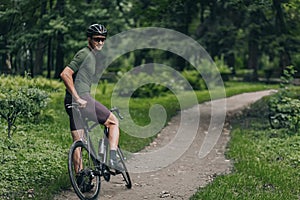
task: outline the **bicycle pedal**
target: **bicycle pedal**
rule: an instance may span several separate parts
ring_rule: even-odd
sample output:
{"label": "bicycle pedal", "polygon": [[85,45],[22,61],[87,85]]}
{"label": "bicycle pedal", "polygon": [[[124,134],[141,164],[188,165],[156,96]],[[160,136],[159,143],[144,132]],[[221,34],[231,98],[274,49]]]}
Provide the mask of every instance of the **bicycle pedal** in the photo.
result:
{"label": "bicycle pedal", "polygon": [[109,182],[110,180],[110,174],[111,176],[109,169],[106,165],[103,165],[102,168],[101,173],[102,171],[102,175],[105,181]]}
{"label": "bicycle pedal", "polygon": [[110,181],[110,177],[111,175],[109,171],[105,170],[103,173],[103,177],[105,181],[109,182]]}

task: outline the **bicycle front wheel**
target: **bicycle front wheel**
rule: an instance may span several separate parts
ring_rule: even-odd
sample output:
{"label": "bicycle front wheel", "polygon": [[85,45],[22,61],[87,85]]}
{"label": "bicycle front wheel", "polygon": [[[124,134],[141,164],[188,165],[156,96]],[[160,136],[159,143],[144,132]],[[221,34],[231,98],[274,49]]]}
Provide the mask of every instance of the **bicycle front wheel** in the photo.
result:
{"label": "bicycle front wheel", "polygon": [[72,144],[69,152],[68,161],[68,168],[70,180],[76,194],[82,200],[95,200],[99,194],[100,190],[101,183],[99,171],[97,169],[97,163],[95,158],[90,152],[87,146],[81,141],[77,141]]}

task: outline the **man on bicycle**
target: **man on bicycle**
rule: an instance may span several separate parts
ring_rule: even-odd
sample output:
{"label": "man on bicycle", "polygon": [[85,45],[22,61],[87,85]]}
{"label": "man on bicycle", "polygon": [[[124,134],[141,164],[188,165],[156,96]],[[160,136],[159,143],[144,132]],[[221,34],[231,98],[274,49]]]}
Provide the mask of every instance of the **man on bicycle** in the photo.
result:
{"label": "man on bicycle", "polygon": [[[80,106],[82,115],[90,120],[98,122],[109,128],[110,159],[110,164],[112,168],[118,169],[118,165],[116,160],[116,151],[118,147],[119,135],[119,131],[118,120],[114,114],[102,104],[94,99],[90,94],[92,82],[96,77],[99,66],[99,60],[101,63],[101,60],[97,59],[97,55],[104,45],[107,34],[107,30],[102,24],[94,24],[89,26],[86,33],[87,35],[88,46],[84,47],[76,53],[73,59],[64,69],[60,75],[66,87],[66,93],[64,102],[66,111],[68,113],[70,121],[70,127],[73,140],[74,141],[80,140],[84,134],[82,123],[76,119],[75,113],[72,113],[72,108],[68,108],[67,104],[70,104],[75,102]],[[83,166],[79,163],[75,168],[81,170]]]}

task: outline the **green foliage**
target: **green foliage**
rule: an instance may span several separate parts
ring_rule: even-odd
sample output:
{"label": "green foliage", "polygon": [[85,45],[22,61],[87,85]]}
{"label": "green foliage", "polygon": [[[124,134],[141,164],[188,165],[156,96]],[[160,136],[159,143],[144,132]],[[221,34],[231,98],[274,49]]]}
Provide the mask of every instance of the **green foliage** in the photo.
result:
{"label": "green foliage", "polygon": [[275,58],[272,62],[270,59],[270,56],[268,56],[264,54],[264,55],[261,56],[261,61],[262,69],[264,73],[265,78],[266,78],[268,82],[269,80],[276,71],[276,67],[275,69],[274,65],[275,67],[277,62],[278,63],[279,58]]}
{"label": "green foliage", "polygon": [[224,59],[224,55],[222,54],[219,59],[217,56],[214,58],[214,62],[221,76],[223,81],[228,81],[230,76],[232,73],[232,68],[231,68],[226,64]]}
{"label": "green foliage", "polygon": [[0,91],[1,96],[0,97],[0,114],[1,118],[5,119],[7,123],[7,129],[8,139],[11,135],[12,128],[16,128],[15,123],[18,117],[19,118],[31,119],[33,116],[36,120],[41,112],[41,110],[45,108],[47,104],[48,96],[45,92],[36,88],[31,88],[23,87],[16,90],[11,90],[13,89],[8,90],[5,88],[1,88]]}
{"label": "green foliage", "polygon": [[[50,196],[61,187],[58,183],[67,185],[66,164],[66,154],[71,140],[68,133],[68,123],[63,106],[63,90],[59,90],[57,87],[64,88],[61,82],[40,78],[30,79],[29,77],[25,78],[17,76],[1,76],[0,83],[1,86],[0,91],[0,102],[5,104],[5,109],[1,106],[0,113],[9,110],[6,114],[22,110],[22,112],[17,116],[18,120],[18,128],[14,133],[14,138],[3,137],[0,141],[0,199],[28,199],[28,195],[27,191],[32,190],[37,199],[49,199]],[[43,121],[33,121],[36,123],[30,123],[31,119],[39,115],[39,120],[46,119]],[[0,123],[1,130],[0,134],[4,135],[5,131],[4,123]],[[36,87],[41,87],[49,91],[50,95],[42,90]],[[52,120],[48,119],[51,114]],[[13,101],[6,101],[11,98]],[[48,101],[51,96],[52,101]]]}
{"label": "green foliage", "polygon": [[[39,199],[43,194],[38,190],[44,188],[44,190],[49,187],[63,175],[62,172],[66,167],[65,163],[66,155],[65,157],[66,150],[62,151],[62,147],[45,137],[47,134],[51,134],[51,131],[45,125],[40,127],[30,126],[22,131],[15,135],[14,140],[8,139],[0,140],[1,151],[0,164],[1,177],[0,186],[0,199],[27,199],[28,196],[27,191],[31,189],[34,191],[35,196]],[[44,137],[36,137],[37,132]]]}
{"label": "green foliage", "polygon": [[294,131],[299,129],[300,117],[300,100],[284,96],[283,97],[277,98],[273,97],[270,101],[270,122],[273,128],[287,128]]}
{"label": "green foliage", "polygon": [[224,55],[222,54],[220,58],[216,57],[218,56],[214,57],[214,62],[220,73],[221,74],[231,74],[232,72],[230,67],[226,64],[224,59]]}
{"label": "green foliage", "polygon": [[[47,105],[49,99],[48,94],[44,91],[37,87],[45,88],[49,88],[45,82],[51,82],[50,80],[42,81],[46,79],[36,78],[38,79],[31,79],[28,75],[24,78],[20,76],[9,76],[1,75],[0,90],[0,114],[1,118],[5,119],[7,124],[7,129],[8,137],[11,138],[11,131],[16,128],[15,123],[18,118],[22,119],[32,119],[37,120],[41,112]],[[53,85],[52,89],[56,87]]]}
{"label": "green foliage", "polygon": [[[203,90],[207,89],[207,84],[211,84],[211,86],[216,85],[222,80],[218,80],[218,76],[220,75],[223,81],[228,81],[229,79],[228,75],[232,74],[231,73],[231,69],[225,64],[224,60],[224,56],[221,56],[221,58],[215,57],[214,63],[212,63],[208,60],[206,59],[202,60],[201,64],[198,66],[198,70],[194,69],[195,70],[183,70],[182,74],[184,77],[190,84],[194,90]],[[207,80],[211,81],[209,82],[211,83],[206,83]],[[204,76],[206,79],[203,78],[203,74]],[[187,89],[189,88],[184,88]]]}
{"label": "green foliage", "polygon": [[190,84],[194,90],[200,90],[204,88],[205,90],[205,84],[200,74],[197,70],[184,70],[182,73],[182,74],[184,77]]}
{"label": "green foliage", "polygon": [[287,91],[288,93],[288,88],[292,83],[293,79],[294,81],[294,76],[296,72],[295,67],[291,65],[292,66],[288,66],[284,69],[283,74],[281,77],[281,81],[280,88],[282,92],[284,92],[285,95]]}
{"label": "green foliage", "polygon": [[[288,64],[292,63],[297,67],[298,59],[300,20],[298,0],[282,1],[242,1],[238,0],[218,1],[211,2],[207,1],[178,0],[148,1],[127,0],[123,1],[106,1],[102,0],[96,1],[47,1],[24,0],[20,1],[2,1],[0,9],[0,24],[1,28],[0,47],[0,54],[3,60],[0,70],[5,69],[5,59],[9,55],[12,66],[10,72],[20,74],[29,69],[38,68],[40,75],[45,69],[46,61],[52,61],[47,63],[47,69],[53,70],[53,63],[64,63],[59,59],[64,59],[66,63],[71,59],[76,51],[86,44],[85,30],[90,23],[102,23],[107,26],[110,36],[129,29],[139,27],[163,27],[175,30],[192,37],[201,43],[213,58],[224,56],[224,62],[231,67],[247,69],[250,50],[248,44],[254,41],[257,45],[257,57],[253,58],[254,62],[258,63],[264,59],[262,55],[268,55],[272,64],[267,70],[267,77],[275,70],[278,72],[282,62],[286,59]],[[143,60],[149,56],[158,59],[160,55],[145,55],[138,54],[133,60]],[[124,56],[121,60],[119,68],[126,66],[127,59],[132,59]],[[164,58],[172,63],[178,64],[176,59]],[[56,66],[56,75],[60,73],[60,68]],[[80,14],[80,18],[73,17]],[[142,64],[138,62],[134,65]]]}
{"label": "green foliage", "polygon": [[179,80],[172,73],[175,72],[165,70],[158,67],[160,66],[156,66],[152,68],[154,69],[150,69],[146,67],[139,70],[132,71],[129,73],[124,74],[119,71],[118,76],[122,78],[118,83],[120,85],[116,89],[117,94],[121,96],[130,96],[136,98],[136,97],[145,98],[150,98],[165,95],[171,90],[183,91],[184,87],[183,80]]}
{"label": "green foliage", "polygon": [[0,75],[0,86],[2,89],[9,90],[19,90],[17,89],[25,86],[29,88],[36,88],[49,92],[53,92],[65,89],[62,86],[58,81],[41,77],[39,77],[31,78],[29,73],[27,73],[23,76],[18,75],[14,76],[4,75],[5,74]]}
{"label": "green foliage", "polygon": [[[51,100],[41,114],[42,123],[22,123],[18,124],[18,128],[11,140],[4,136],[0,143],[0,199],[28,199],[27,191],[33,190],[35,195],[35,199],[43,200],[52,199],[54,195],[65,189],[70,189],[70,185],[67,170],[67,153],[72,141],[69,128],[69,123],[68,118],[63,106],[64,90],[64,86],[62,82],[40,78],[24,80],[19,77],[1,77],[0,81],[0,85],[10,89],[17,88],[21,88],[20,84],[26,88],[43,88],[47,91]],[[146,125],[149,121],[149,109],[151,105],[158,104],[163,105],[168,115],[168,120],[177,113],[180,108],[175,95],[171,94],[167,94],[164,96],[150,99],[132,98],[130,101],[130,113],[132,118],[139,124]],[[121,134],[120,144],[124,149],[132,152],[136,152],[142,149],[151,142],[154,138],[137,138],[123,132]],[[246,91],[252,91],[266,89],[266,86],[259,84],[252,84],[250,85],[238,82],[229,82],[226,90],[227,96],[229,96]],[[96,88],[97,91],[95,95],[106,107],[111,107],[111,94],[115,85],[104,82],[105,86]],[[199,102],[210,101],[210,95],[208,91],[196,91]],[[187,91],[184,95],[186,101],[182,109],[191,107],[189,95],[195,95],[191,91]],[[0,134],[4,135],[4,126],[0,123]],[[44,114],[51,115],[51,120]],[[92,133],[99,137],[99,132]],[[36,87],[32,87],[36,81]]]}
{"label": "green foliage", "polygon": [[251,108],[238,117],[231,118],[231,123],[234,127],[231,133],[231,139],[226,154],[228,159],[233,160],[233,168],[231,173],[226,175],[222,175],[215,178],[213,182],[198,191],[191,199],[196,200],[200,199],[213,200],[217,199],[228,200],[237,200],[239,199],[248,200],[273,199],[271,200],[291,199],[298,200],[300,191],[298,185],[300,179],[298,175],[300,164],[299,150],[300,152],[299,135],[299,131],[291,135],[288,129],[271,129],[268,123],[267,113],[268,109],[268,98],[264,98],[250,106]]}
{"label": "green foliage", "polygon": [[271,98],[269,103],[270,115],[269,117],[271,126],[274,128],[287,128],[294,131],[298,130],[300,121],[300,101],[295,94],[294,95],[291,89],[291,84],[294,78],[293,77],[296,72],[293,66],[290,66],[285,69],[282,78],[281,76],[281,81],[280,88],[279,92]]}

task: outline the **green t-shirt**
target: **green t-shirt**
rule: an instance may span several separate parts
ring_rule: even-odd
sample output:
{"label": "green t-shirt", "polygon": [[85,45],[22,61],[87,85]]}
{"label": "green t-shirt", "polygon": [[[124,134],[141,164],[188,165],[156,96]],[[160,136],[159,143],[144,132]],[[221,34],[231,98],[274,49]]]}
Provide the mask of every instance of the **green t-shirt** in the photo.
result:
{"label": "green t-shirt", "polygon": [[[96,65],[96,61],[94,53],[87,47],[85,47],[77,52],[72,60],[67,66],[69,66],[74,72],[73,78],[74,80],[74,85],[77,92],[79,96],[81,96],[86,93],[90,93],[92,83],[94,79],[95,75]],[[67,90],[67,94],[70,98],[72,96],[71,95]]]}

